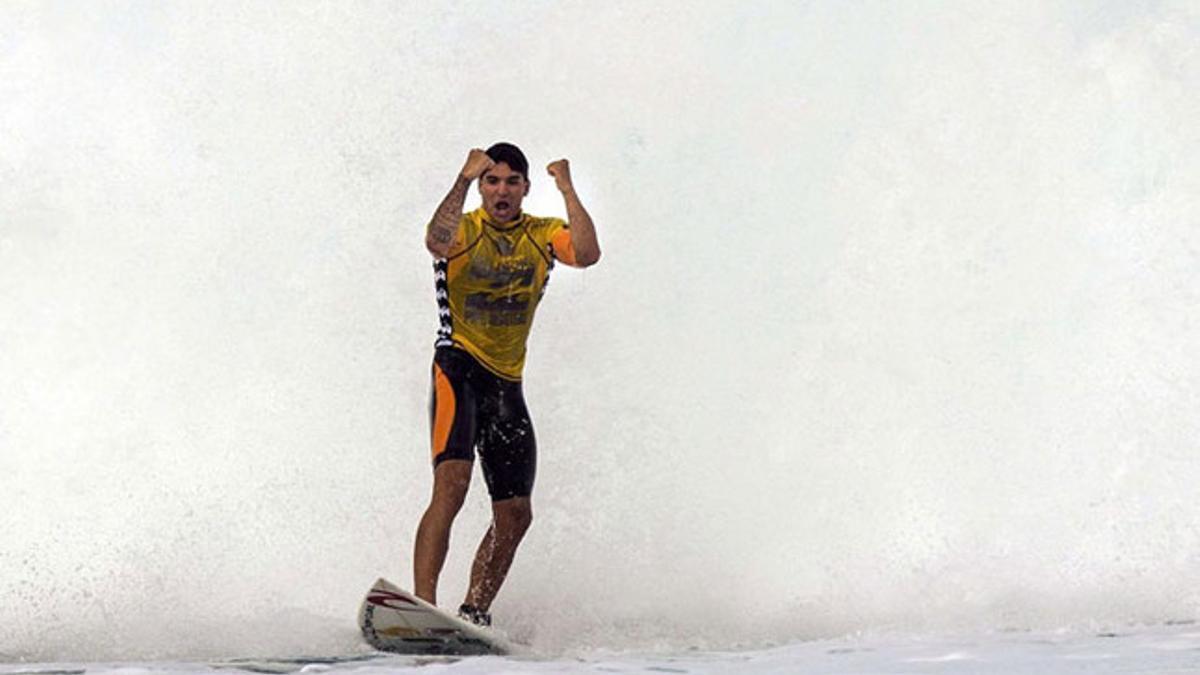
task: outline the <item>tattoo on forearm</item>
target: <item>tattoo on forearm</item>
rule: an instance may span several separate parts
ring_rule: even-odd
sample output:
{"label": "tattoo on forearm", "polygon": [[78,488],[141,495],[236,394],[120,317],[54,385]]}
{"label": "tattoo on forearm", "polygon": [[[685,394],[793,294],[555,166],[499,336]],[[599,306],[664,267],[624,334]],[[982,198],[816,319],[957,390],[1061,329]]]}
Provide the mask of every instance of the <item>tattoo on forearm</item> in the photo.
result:
{"label": "tattoo on forearm", "polygon": [[428,227],[428,232],[431,239],[438,244],[448,244],[452,242],[458,228],[463,204],[465,200],[470,182],[459,177],[454,186],[442,201]]}
{"label": "tattoo on forearm", "polygon": [[454,186],[443,200],[438,210],[436,218],[440,222],[450,222],[457,223],[461,215],[461,209],[467,194],[468,183],[460,179],[456,181]]}

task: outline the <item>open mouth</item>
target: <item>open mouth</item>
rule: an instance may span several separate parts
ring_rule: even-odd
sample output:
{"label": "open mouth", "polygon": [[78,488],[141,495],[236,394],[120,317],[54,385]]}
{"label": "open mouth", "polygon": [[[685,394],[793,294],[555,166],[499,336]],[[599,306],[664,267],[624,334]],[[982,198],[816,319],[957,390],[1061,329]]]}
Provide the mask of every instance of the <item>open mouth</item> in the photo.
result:
{"label": "open mouth", "polygon": [[505,201],[500,201],[495,204],[496,210],[508,210],[510,206],[509,202]]}

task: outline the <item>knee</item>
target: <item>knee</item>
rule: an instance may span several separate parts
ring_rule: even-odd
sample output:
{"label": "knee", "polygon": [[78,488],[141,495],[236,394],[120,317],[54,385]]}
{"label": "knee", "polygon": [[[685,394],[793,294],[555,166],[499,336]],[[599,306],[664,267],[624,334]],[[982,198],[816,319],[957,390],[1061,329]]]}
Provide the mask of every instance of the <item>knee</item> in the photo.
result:
{"label": "knee", "polygon": [[426,511],[426,517],[448,522],[454,521],[461,510],[467,493],[466,489],[435,489]]}
{"label": "knee", "polygon": [[456,516],[461,509],[465,501],[466,491],[442,491],[434,493],[429,506],[429,510],[451,517]]}
{"label": "knee", "polygon": [[527,504],[523,509],[519,510],[514,516],[515,526],[522,534],[530,527],[533,517],[532,510]]}
{"label": "knee", "polygon": [[498,530],[510,536],[521,537],[531,525],[533,516],[531,507],[528,498],[509,499],[509,503],[497,503],[494,508],[494,517]]}

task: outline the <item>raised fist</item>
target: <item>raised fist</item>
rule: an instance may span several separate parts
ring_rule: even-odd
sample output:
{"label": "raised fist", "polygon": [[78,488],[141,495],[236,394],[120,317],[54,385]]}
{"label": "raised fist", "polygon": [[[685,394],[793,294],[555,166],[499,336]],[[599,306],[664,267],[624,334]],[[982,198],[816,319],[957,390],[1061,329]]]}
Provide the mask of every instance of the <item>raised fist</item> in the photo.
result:
{"label": "raised fist", "polygon": [[555,180],[557,188],[562,192],[566,192],[573,189],[570,173],[569,163],[567,159],[560,159],[550,163],[547,167],[547,171]]}
{"label": "raised fist", "polygon": [[475,148],[470,151],[460,175],[469,180],[473,180],[480,177],[484,173],[491,169],[496,163],[481,149]]}

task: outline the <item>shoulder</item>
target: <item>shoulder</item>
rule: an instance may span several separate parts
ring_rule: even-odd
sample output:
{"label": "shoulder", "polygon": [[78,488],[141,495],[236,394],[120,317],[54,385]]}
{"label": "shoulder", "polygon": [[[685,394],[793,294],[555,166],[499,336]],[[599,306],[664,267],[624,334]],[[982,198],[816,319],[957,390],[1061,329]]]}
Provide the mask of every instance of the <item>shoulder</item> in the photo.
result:
{"label": "shoulder", "polygon": [[567,223],[563,219],[555,217],[543,217],[528,215],[526,217],[526,227],[531,235],[540,241],[547,242],[552,239],[558,232],[567,229]]}
{"label": "shoulder", "polygon": [[472,211],[463,213],[460,223],[459,231],[465,240],[473,240],[484,227],[485,217],[483,209],[482,208]]}
{"label": "shoulder", "polygon": [[486,215],[485,210],[482,207],[462,214],[461,222],[463,226],[481,227],[485,221]]}
{"label": "shoulder", "polygon": [[445,254],[446,259],[458,257],[471,248],[481,235],[483,225],[478,213],[474,212],[462,213],[457,230],[451,243]]}

